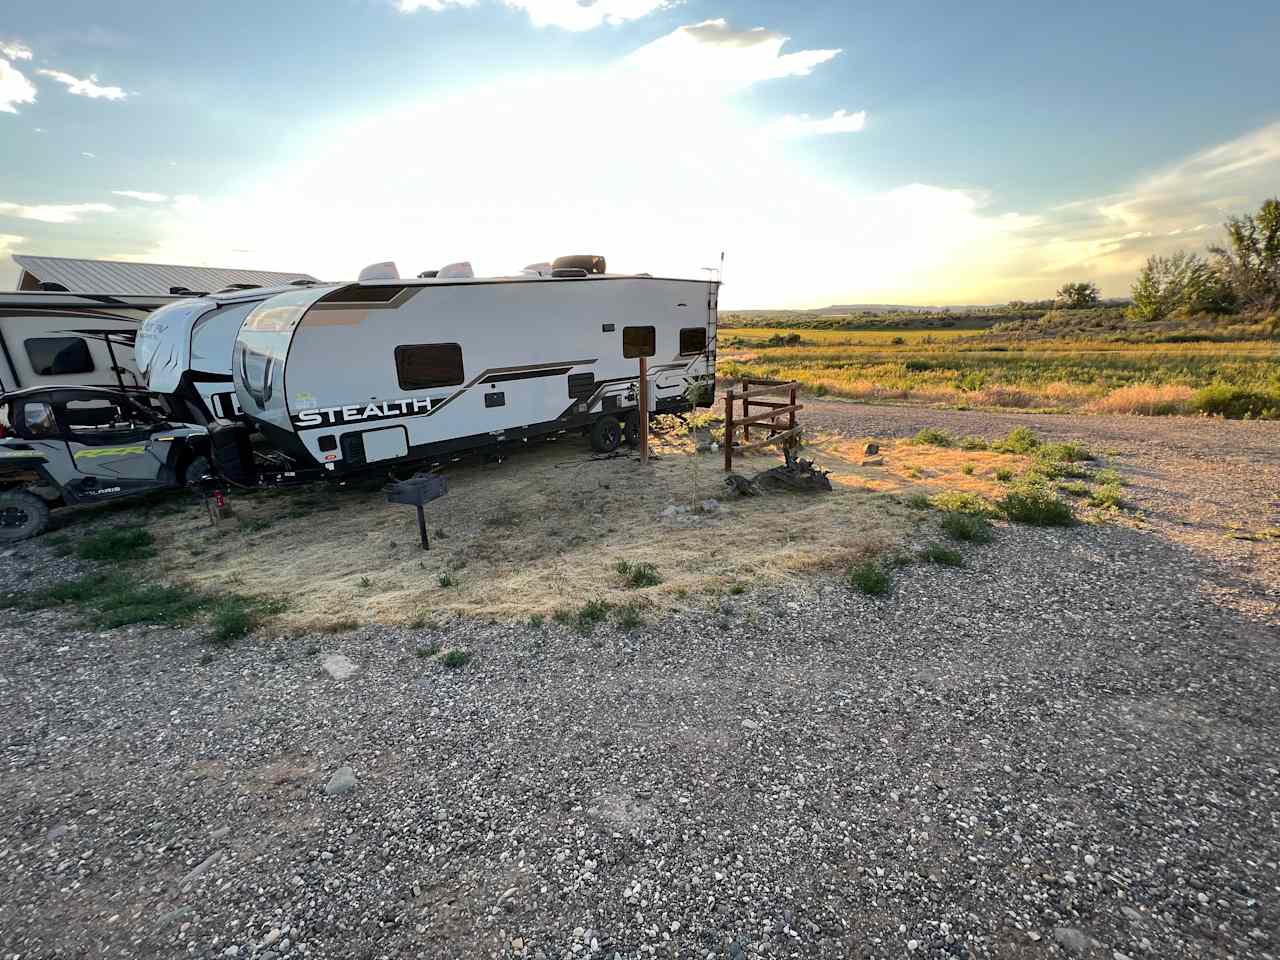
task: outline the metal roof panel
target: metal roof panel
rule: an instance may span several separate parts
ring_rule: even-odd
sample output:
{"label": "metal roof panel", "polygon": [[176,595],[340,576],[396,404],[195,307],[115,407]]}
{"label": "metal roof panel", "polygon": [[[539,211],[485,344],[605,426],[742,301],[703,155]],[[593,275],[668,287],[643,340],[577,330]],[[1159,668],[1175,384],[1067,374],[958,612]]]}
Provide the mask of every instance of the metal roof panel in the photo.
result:
{"label": "metal roof panel", "polygon": [[287,284],[295,280],[316,280],[308,274],[224,268],[54,257],[14,254],[13,261],[40,281],[58,283],[75,293],[156,295],[168,296],[172,287],[184,287],[191,290],[209,292],[220,290],[233,284],[252,284],[256,286],[274,286]]}

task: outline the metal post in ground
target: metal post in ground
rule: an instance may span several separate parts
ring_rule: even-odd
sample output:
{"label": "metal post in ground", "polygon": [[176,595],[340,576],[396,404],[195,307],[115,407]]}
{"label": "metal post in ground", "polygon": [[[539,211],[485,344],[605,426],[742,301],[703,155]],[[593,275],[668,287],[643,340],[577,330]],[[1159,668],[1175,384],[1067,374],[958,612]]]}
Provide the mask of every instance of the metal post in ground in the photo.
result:
{"label": "metal post in ground", "polygon": [[649,460],[649,394],[647,357],[639,357],[639,438],[640,460],[642,466],[647,465]]}

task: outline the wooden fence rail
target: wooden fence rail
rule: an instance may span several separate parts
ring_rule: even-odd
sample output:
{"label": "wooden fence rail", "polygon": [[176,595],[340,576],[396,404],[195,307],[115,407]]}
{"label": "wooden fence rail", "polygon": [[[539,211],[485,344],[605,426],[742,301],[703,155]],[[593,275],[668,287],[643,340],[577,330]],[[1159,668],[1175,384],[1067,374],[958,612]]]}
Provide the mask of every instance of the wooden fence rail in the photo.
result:
{"label": "wooden fence rail", "polygon": [[[795,414],[804,407],[797,402],[798,382],[742,378],[740,392],[731,387],[725,396],[724,459],[726,473],[732,471],[734,453],[759,448],[776,443],[785,443],[799,435]],[[753,442],[750,437],[752,424],[768,431],[768,437]],[[786,394],[787,402],[767,401],[759,398]],[[741,400],[742,415],[736,415],[735,406]],[[764,412],[751,413],[752,407],[765,408]],[[735,432],[741,430],[741,443],[736,440]]]}

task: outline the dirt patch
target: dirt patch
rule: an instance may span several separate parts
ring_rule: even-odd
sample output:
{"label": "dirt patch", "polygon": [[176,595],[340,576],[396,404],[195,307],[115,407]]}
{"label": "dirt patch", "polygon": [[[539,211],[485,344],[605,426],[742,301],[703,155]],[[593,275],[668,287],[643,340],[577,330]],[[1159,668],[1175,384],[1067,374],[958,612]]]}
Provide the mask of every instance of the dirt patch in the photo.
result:
{"label": "dirt patch", "polygon": [[[881,463],[863,466],[865,441],[819,436],[804,451],[832,474],[833,493],[734,497],[723,484],[722,455],[706,449],[696,453],[690,436],[659,436],[652,465],[643,469],[634,455],[594,457],[581,441],[565,440],[539,445],[498,464],[465,463],[448,469],[449,495],[427,507],[432,549],[420,550],[413,508],[388,504],[379,489],[357,491],[319,486],[268,495],[232,496],[237,516],[215,529],[196,510],[155,524],[165,570],[212,590],[229,585],[242,592],[289,595],[293,603],[282,620],[291,627],[320,629],[336,621],[405,623],[445,611],[502,618],[544,617],[593,599],[657,609],[685,606],[748,584],[786,582],[816,570],[835,569],[901,542],[918,517],[896,496],[916,484],[920,490],[965,489],[994,494],[993,469],[1012,458],[885,442]],[[652,564],[661,583],[631,590],[617,570],[618,563]],[[778,463],[776,452],[758,452],[735,459],[735,470],[749,475]]]}

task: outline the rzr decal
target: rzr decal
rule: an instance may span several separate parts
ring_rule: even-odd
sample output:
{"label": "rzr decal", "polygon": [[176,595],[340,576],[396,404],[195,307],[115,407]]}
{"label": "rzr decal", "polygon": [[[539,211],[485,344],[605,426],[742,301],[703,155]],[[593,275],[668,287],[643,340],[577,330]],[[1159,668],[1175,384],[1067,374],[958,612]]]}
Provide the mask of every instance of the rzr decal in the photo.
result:
{"label": "rzr decal", "polygon": [[127,446],[125,447],[108,447],[79,450],[74,453],[74,459],[117,456],[140,455],[145,454],[145,446]]}

